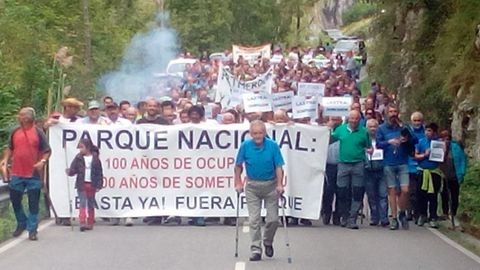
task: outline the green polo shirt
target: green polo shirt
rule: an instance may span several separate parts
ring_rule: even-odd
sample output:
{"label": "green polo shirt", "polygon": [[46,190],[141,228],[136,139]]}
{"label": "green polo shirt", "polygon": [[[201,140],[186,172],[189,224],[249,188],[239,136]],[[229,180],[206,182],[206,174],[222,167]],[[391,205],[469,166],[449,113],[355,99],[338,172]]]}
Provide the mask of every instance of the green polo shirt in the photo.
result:
{"label": "green polo shirt", "polygon": [[359,125],[356,130],[350,130],[348,124],[343,124],[335,129],[331,135],[334,140],[340,140],[340,150],[339,161],[345,163],[350,163],[359,162],[365,160],[366,155],[365,152],[366,148],[371,148],[371,142],[366,128]]}

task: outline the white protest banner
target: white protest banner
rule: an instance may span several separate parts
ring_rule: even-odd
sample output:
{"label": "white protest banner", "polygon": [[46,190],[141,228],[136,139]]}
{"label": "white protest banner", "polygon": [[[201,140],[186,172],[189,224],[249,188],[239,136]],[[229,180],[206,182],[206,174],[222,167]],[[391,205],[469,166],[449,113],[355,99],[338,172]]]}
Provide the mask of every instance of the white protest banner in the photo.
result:
{"label": "white protest banner", "polygon": [[299,96],[324,96],[325,84],[321,83],[304,83],[300,82],[298,83],[297,94]]}
{"label": "white protest banner", "polygon": [[277,111],[279,109],[289,110],[292,109],[292,99],[294,95],[293,91],[284,91],[286,92],[282,92],[272,93],[272,95],[271,95],[273,111]]}
{"label": "white protest banner", "polygon": [[308,117],[312,120],[313,120],[317,119],[318,113],[318,108],[317,99],[316,97],[312,97],[308,98],[303,96],[294,96],[292,102],[292,109],[293,117],[294,119],[298,119]]}
{"label": "white protest banner", "polygon": [[432,140],[430,146],[430,151],[429,160],[432,161],[439,162],[443,162],[445,157],[445,143],[444,141]]}
{"label": "white protest banner", "polygon": [[272,86],[273,82],[273,69],[271,68],[266,72],[258,76],[253,80],[247,81],[238,79],[232,74],[223,66],[219,67],[219,72],[217,82],[217,91],[215,99],[215,102],[219,102],[222,104],[222,108],[234,107],[237,105],[242,103],[242,94],[250,92],[260,92],[271,93]]}
{"label": "white protest banner", "polygon": [[[169,126],[148,124],[125,127],[66,123],[52,126],[49,131],[49,141],[52,151],[49,164],[50,195],[59,217],[69,217],[69,200],[68,193],[72,195],[74,215],[78,214],[79,200],[74,189],[75,177],[67,177],[65,171],[78,152],[77,145],[80,138],[90,138],[100,149],[100,158],[103,166],[104,186],[96,195],[98,207],[97,213],[99,217],[133,217],[170,215],[181,216],[236,216],[236,192],[234,188],[233,169],[235,165],[235,157],[243,139],[249,138],[247,125],[240,124],[226,125],[204,125],[186,124]],[[329,130],[325,127],[296,125],[267,125],[267,134],[279,144],[286,163],[284,184],[287,203],[287,215],[318,220],[329,136]],[[244,194],[242,194],[240,204],[240,216],[247,216],[247,211]]]}
{"label": "white protest banner", "polygon": [[255,112],[265,112],[272,111],[272,104],[269,93],[244,93],[243,96],[243,101],[244,109],[246,113]]}
{"label": "white protest banner", "polygon": [[352,102],[352,98],[350,97],[323,97],[322,100],[323,112],[323,116],[348,116]]}
{"label": "white protest banner", "polygon": [[237,45],[233,45],[232,48],[233,59],[236,64],[240,55],[241,56],[245,59],[245,60],[251,64],[255,62],[259,56],[263,58],[267,58],[270,59],[271,55],[271,44],[267,44],[253,47],[249,47]]}

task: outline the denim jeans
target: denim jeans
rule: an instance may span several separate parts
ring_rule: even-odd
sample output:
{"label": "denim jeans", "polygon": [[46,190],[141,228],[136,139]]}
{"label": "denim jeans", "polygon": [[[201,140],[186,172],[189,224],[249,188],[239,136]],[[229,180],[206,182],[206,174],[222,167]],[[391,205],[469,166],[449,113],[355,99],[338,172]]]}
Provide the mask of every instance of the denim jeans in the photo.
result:
{"label": "denim jeans", "polygon": [[406,164],[401,164],[403,165],[388,166],[390,165],[385,166],[384,169],[384,177],[386,181],[388,188],[398,188],[401,186],[409,186],[409,178],[408,165]]}
{"label": "denim jeans", "polygon": [[[338,168],[337,179],[338,195],[340,214],[344,219],[350,217],[350,221],[354,223],[356,222],[356,218],[361,207],[365,189],[364,178],[364,161],[352,163],[339,163]],[[349,195],[351,195],[351,199],[349,199]]]}
{"label": "denim jeans", "polygon": [[96,205],[95,196],[96,191],[94,187],[93,187],[91,183],[85,182],[82,191],[78,190],[78,195],[80,203],[79,216],[79,221],[81,225],[87,224],[93,227],[95,216],[95,209]]}
{"label": "denim jeans", "polygon": [[[30,232],[34,232],[37,230],[38,226],[39,202],[42,184],[42,183],[38,177],[27,178],[12,176],[11,181],[9,184],[10,194],[10,198],[15,215],[17,223],[17,228],[23,228]],[[22,203],[23,195],[26,190],[28,201],[29,213],[28,218],[25,212]]]}
{"label": "denim jeans", "polygon": [[365,184],[368,201],[370,210],[371,220],[372,223],[379,223],[377,222],[388,223],[388,214],[387,185],[385,180],[383,176],[383,170],[371,170],[365,169]]}

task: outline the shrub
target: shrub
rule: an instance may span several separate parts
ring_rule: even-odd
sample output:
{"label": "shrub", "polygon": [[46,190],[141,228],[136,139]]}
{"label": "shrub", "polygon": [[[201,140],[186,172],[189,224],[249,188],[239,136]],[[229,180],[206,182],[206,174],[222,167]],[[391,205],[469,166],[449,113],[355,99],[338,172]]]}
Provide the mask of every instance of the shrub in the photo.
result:
{"label": "shrub", "polygon": [[357,2],[349,9],[345,11],[342,15],[342,17],[344,25],[346,25],[374,15],[375,14],[377,10],[377,6],[373,4]]}
{"label": "shrub", "polygon": [[462,218],[469,222],[473,225],[480,225],[480,208],[478,207],[480,204],[480,163],[476,163],[474,166],[470,166],[467,171],[464,182],[461,187],[460,198],[460,209],[459,213],[461,214]]}
{"label": "shrub", "polygon": [[[12,237],[12,234],[16,227],[16,222],[14,213],[9,201],[5,201],[0,203],[0,243],[9,239]],[[45,202],[43,193],[40,198],[39,221],[47,217],[47,211],[45,206]],[[26,214],[28,215],[28,205],[26,195],[24,195],[23,204],[24,209]]]}

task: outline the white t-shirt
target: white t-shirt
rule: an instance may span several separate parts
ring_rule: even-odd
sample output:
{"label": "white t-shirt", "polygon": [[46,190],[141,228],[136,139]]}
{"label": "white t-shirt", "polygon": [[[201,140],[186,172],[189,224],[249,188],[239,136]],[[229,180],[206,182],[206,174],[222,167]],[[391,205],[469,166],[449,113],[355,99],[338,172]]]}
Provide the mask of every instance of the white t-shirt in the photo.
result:
{"label": "white t-shirt", "polygon": [[116,121],[114,123],[113,120],[109,119],[110,120],[110,124],[112,125],[116,125],[127,126],[132,125],[132,122],[127,119],[119,117],[118,117]]}
{"label": "white t-shirt", "polygon": [[91,179],[91,174],[92,162],[93,156],[91,155],[89,156],[84,156],[85,168],[85,182],[92,182]]}
{"label": "white t-shirt", "polygon": [[74,116],[76,117],[72,119],[70,118],[66,118],[62,115],[60,115],[60,117],[58,119],[60,123],[67,123],[78,122],[76,121],[82,118],[78,116]]}

